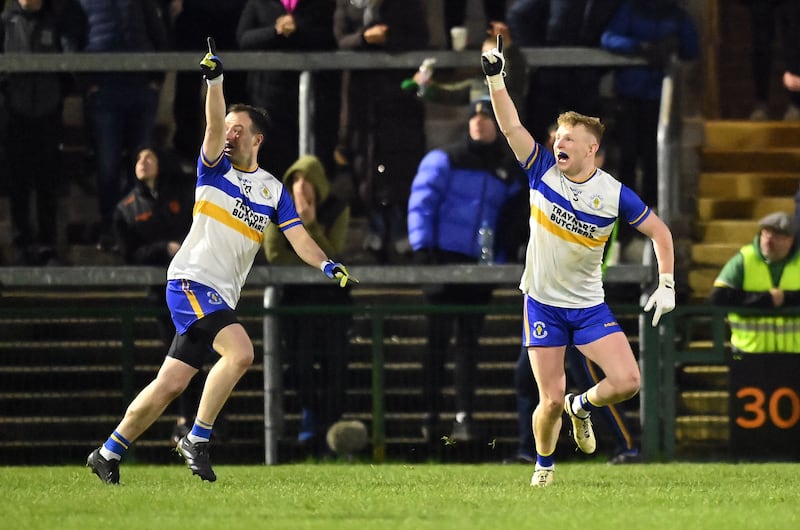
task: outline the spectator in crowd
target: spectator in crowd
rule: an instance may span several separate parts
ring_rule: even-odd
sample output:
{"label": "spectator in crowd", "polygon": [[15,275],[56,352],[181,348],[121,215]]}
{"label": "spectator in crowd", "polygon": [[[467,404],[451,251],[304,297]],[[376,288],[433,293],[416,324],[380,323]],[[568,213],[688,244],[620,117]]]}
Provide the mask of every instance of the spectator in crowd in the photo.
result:
{"label": "spectator in crowd", "polygon": [[[488,88],[485,81],[485,77],[481,75],[453,82],[437,82],[432,74],[428,76],[421,67],[414,75],[412,79],[405,79],[402,85],[404,89],[415,91],[424,101],[449,105],[467,105],[483,96],[488,96]],[[508,26],[501,22],[493,22],[487,30],[487,36],[482,45],[482,52],[490,50],[495,44],[497,35],[502,34],[508,52],[506,65],[507,73],[506,81],[510,91],[514,97],[523,100],[527,86],[527,70],[526,59],[511,37]]]}
{"label": "spectator in crowd", "polygon": [[[125,264],[132,265],[167,266],[180,247],[192,221],[193,187],[187,185],[192,177],[180,173],[177,163],[169,164],[168,156],[153,148],[147,147],[138,151],[134,168],[136,181],[132,190],[118,203],[113,216],[113,226],[118,249]],[[188,434],[191,425],[191,415],[198,402],[203,381],[196,376],[178,399],[178,417],[172,438],[176,444],[183,435]],[[175,333],[175,328],[167,313],[156,318],[160,334],[165,345],[169,345]],[[152,306],[162,308],[166,302],[164,283],[148,287],[147,299]]]}
{"label": "spectator in crowd", "polygon": [[[335,4],[330,0],[248,0],[238,23],[237,38],[241,50],[291,51],[312,52],[316,50],[335,50],[337,46],[333,34],[333,16]],[[253,70],[247,74],[247,100],[268,110],[273,125],[283,133],[269,138],[261,153],[261,164],[281,176],[298,157],[299,150],[298,91],[299,71]],[[311,79],[313,92],[312,103],[314,116],[313,123],[313,152],[322,162],[327,173],[333,175],[334,167],[333,155],[337,140],[341,94],[341,73],[336,70],[314,72]]]}
{"label": "spectator in crowd", "polygon": [[[399,70],[351,71],[346,95],[347,115],[341,141],[354,178],[354,184],[367,215],[371,232],[364,244],[377,255],[379,262],[390,262],[408,254],[408,242],[405,224],[405,208],[416,167],[425,152],[424,117],[423,103],[413,94],[400,89],[405,74]],[[337,0],[334,18],[334,33],[339,49],[369,52],[399,52],[424,49],[428,46],[428,27],[421,0]]]}
{"label": "spectator in crowd", "polygon": [[[776,309],[800,307],[800,254],[797,247],[797,225],[791,215],[779,211],[768,214],[759,221],[759,232],[752,243],[744,246],[723,267],[714,283],[709,302],[715,305],[749,308]],[[800,318],[796,314],[756,315],[734,313],[727,315],[731,331],[731,344],[735,353],[800,353]]]}
{"label": "spectator in crowd", "polygon": [[155,148],[146,147],[137,152],[134,170],[136,181],[132,190],[117,204],[114,214],[113,226],[119,250],[125,264],[166,266],[178,250],[191,224],[194,197],[187,185],[190,177],[179,174],[176,170],[168,171],[166,156],[160,154]]}
{"label": "spectator in crowd", "polygon": [[[520,47],[600,46],[600,36],[622,0],[515,0],[509,8],[507,18],[511,35]],[[589,115],[602,116],[599,82],[606,70],[602,68],[583,67],[579,68],[547,67],[536,68],[530,64],[527,101],[514,98],[525,121],[537,141],[546,142],[548,129],[562,111],[571,110]]]}
{"label": "spectator in crowd", "polygon": [[[177,51],[195,51],[198,42],[202,42],[209,36],[213,37],[220,52],[237,50],[236,29],[246,0],[160,0],[165,4],[164,11],[170,30],[171,44]],[[188,171],[193,171],[197,153],[197,146],[202,140],[204,129],[201,93],[204,88],[192,71],[178,71],[175,76],[174,98],[172,108],[175,127],[173,138],[173,147]],[[230,101],[247,101],[245,89],[246,71],[228,71],[226,75],[226,95]]]}
{"label": "spectator in crowd", "polygon": [[328,259],[303,226],[288,192],[278,180],[257,165],[257,155],[270,125],[265,110],[238,103],[227,109],[223,89],[223,66],[209,37],[209,51],[199,63],[207,84],[205,109],[206,131],[197,163],[197,182],[192,225],[182,245],[173,258],[167,271],[167,301],[177,332],[157,376],[133,399],[121,421],[102,446],[89,453],[87,465],[105,484],[119,484],[119,462],[134,441],[162,415],[164,410],[187,386],[200,369],[209,349],[220,356],[209,371],[191,431],[179,441],[176,447],[191,471],[203,480],[216,481],[216,475],[210,463],[209,447],[215,421],[237,383],[254,361],[253,343],[235,313],[243,285],[263,241],[265,229],[272,223],[278,224],[295,250],[306,264],[319,268],[342,287],[354,280],[343,265]]}
{"label": "spectator in crowd", "polygon": [[[482,55],[482,66],[487,79],[498,125],[528,177],[530,190],[530,237],[520,287],[524,294],[523,345],[527,348],[539,395],[539,402],[532,415],[537,460],[530,485],[545,488],[554,482],[555,460],[554,455],[564,412],[571,421],[574,441],[583,453],[593,453],[597,448],[590,413],[608,405],[619,403],[634,396],[639,391],[640,373],[629,342],[606,303],[601,273],[603,250],[618,218],[624,219],[652,240],[659,273],[658,286],[645,305],[644,310],[654,309],[652,324],[657,326],[662,316],[675,308],[673,242],[670,230],[635,193],[597,166],[595,157],[605,128],[600,119],[569,111],[559,116],[553,152],[545,151],[524,126],[504,85],[502,41],[499,37],[497,47]],[[599,382],[579,395],[566,394],[565,351],[571,344],[600,367],[605,375]]]}
{"label": "spectator in crowd", "polygon": [[[750,14],[750,27],[752,42],[750,53],[751,57],[752,79],[755,92],[755,104],[750,115],[751,120],[769,120],[769,95],[773,77],[772,67],[774,63],[776,29],[780,36],[781,46],[787,67],[794,63],[794,67],[799,66],[795,57],[793,61],[789,56],[797,54],[798,19],[800,15],[800,6],[796,0],[741,0],[748,7]],[[800,95],[789,91],[790,103],[783,116],[787,120],[800,120]]]}
{"label": "spectator in crowd", "polygon": [[[450,49],[452,45],[450,30],[453,27],[466,25],[468,0],[443,0],[444,31],[446,39],[447,49]],[[505,0],[482,0],[483,13],[487,22],[490,26],[494,23],[505,21]]]}
{"label": "spectator in crowd", "polygon": [[[786,88],[791,93],[796,96],[800,95],[800,45],[793,39],[794,46],[787,47],[786,65],[787,69],[783,75],[783,83]],[[795,196],[795,226],[800,226],[800,186]],[[800,31],[800,13],[795,21],[798,25],[798,31]],[[791,34],[798,34],[796,32]]]}
{"label": "spectator in crowd", "polygon": [[615,71],[614,89],[616,106],[614,121],[615,137],[619,150],[618,170],[621,181],[639,194],[646,204],[656,205],[658,200],[657,135],[662,83],[666,68],[674,56],[682,60],[694,60],[698,55],[698,38],[695,25],[687,12],[679,6],[677,0],[627,0],[616,13],[601,38],[602,47],[613,53],[646,57],[649,65],[621,68]]}
{"label": "spectator in crowd", "polygon": [[[84,108],[96,162],[97,197],[100,216],[100,233],[98,247],[109,250],[113,247],[112,218],[115,207],[125,191],[134,185],[129,171],[123,170],[133,164],[128,162],[141,147],[152,144],[161,86],[164,78],[164,72],[109,72],[88,74],[84,77],[85,89]],[[166,26],[157,0],[79,0],[88,18],[87,52],[125,53],[130,52],[151,52],[167,49]]]}
{"label": "spectator in crowd", "polygon": [[[8,163],[6,169],[12,225],[12,242],[15,252],[14,262],[19,265],[34,265],[57,264],[57,244],[58,196],[63,184],[60,146],[63,141],[62,104],[73,80],[63,74],[51,72],[9,73],[0,74],[8,128],[4,133]],[[76,52],[84,46],[86,20],[79,4],[72,0],[13,0],[6,3],[0,27],[0,43],[3,53],[17,53],[22,54]],[[31,192],[36,200],[36,227],[32,223],[30,205]]]}
{"label": "spectator in crowd", "polygon": [[[484,226],[496,231],[499,213],[504,204],[520,187],[519,168],[514,161],[497,128],[490,100],[485,96],[470,105],[468,131],[464,139],[442,148],[430,151],[422,160],[413,182],[408,207],[408,229],[415,263],[445,265],[462,263],[477,263],[482,255],[478,232]],[[455,363],[456,416],[450,434],[455,441],[469,441],[477,435],[472,420],[477,350],[484,314],[433,314],[428,317],[428,351],[423,360],[423,401],[428,408],[423,424],[423,436],[430,445],[439,439],[438,424],[443,398],[441,392],[445,379],[445,362],[451,338],[455,337],[454,357]],[[444,284],[425,286],[423,292],[425,303],[439,305],[483,305],[489,303],[492,293],[491,285]]]}
{"label": "spectator in crowd", "polygon": [[[295,382],[301,413],[301,423],[297,441],[307,445],[314,456],[322,456],[327,452],[325,434],[329,427],[340,419],[346,405],[348,350],[352,316],[348,314],[323,314],[319,315],[304,315],[299,321],[294,314],[281,319],[281,341],[285,361],[291,366],[289,379]],[[290,192],[299,216],[312,238],[327,255],[341,257],[346,243],[351,209],[346,201],[331,194],[331,187],[321,162],[316,156],[304,155],[289,167],[283,177],[284,186]],[[320,305],[335,306],[351,305],[352,300],[348,289],[341,289],[336,285],[283,285],[279,304],[286,306]],[[270,225],[265,234],[264,247],[268,262],[277,265],[299,265],[303,262],[276,225]]]}

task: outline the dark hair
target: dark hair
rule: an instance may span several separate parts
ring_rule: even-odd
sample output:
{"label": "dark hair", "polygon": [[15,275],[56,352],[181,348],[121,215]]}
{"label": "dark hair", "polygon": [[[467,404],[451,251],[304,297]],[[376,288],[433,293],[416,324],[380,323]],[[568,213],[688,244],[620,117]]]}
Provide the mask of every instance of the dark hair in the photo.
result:
{"label": "dark hair", "polygon": [[271,125],[269,116],[267,112],[264,108],[252,106],[247,104],[239,103],[229,105],[228,112],[242,112],[247,113],[250,118],[253,125],[254,133],[266,134],[269,130]]}

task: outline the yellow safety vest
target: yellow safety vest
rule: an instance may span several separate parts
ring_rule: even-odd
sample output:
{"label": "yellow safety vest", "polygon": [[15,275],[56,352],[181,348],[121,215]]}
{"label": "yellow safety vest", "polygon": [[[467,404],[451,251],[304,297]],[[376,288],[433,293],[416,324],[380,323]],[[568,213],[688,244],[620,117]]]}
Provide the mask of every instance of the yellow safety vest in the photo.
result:
{"label": "yellow safety vest", "polygon": [[[800,316],[754,316],[750,315],[744,316],[737,313],[730,313],[728,318],[731,329],[731,343],[737,350],[747,353],[800,353]],[[747,292],[767,291],[773,287],[768,265],[758,253],[753,244],[743,247],[740,251],[744,259],[743,290]],[[800,290],[800,252],[797,252],[785,266],[777,288],[784,290]]]}

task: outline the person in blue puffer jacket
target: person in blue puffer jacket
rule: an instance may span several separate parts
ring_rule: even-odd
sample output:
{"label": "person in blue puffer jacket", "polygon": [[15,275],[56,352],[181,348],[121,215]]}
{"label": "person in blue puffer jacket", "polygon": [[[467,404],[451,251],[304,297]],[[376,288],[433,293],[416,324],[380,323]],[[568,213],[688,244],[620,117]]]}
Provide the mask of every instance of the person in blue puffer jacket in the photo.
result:
{"label": "person in blue puffer jacket", "polygon": [[[470,103],[469,131],[462,140],[443,148],[430,151],[422,160],[412,184],[408,208],[408,231],[415,264],[433,264],[478,263],[481,252],[478,232],[482,225],[496,232],[500,210],[506,202],[520,189],[524,176],[497,128],[490,99],[484,96]],[[432,450],[442,435],[448,435],[457,441],[468,441],[477,437],[471,422],[478,341],[484,316],[479,314],[444,315],[432,314],[428,321],[428,351],[423,360],[423,401],[428,409],[422,425],[422,437]],[[425,285],[423,292],[426,303],[450,305],[486,305],[491,299],[492,287],[488,285]],[[456,416],[452,431],[444,433],[438,431],[443,398],[441,392],[444,382],[447,347],[455,335],[455,404]],[[495,261],[504,262],[504,250],[498,246],[494,249]],[[499,233],[495,240],[502,240]]]}

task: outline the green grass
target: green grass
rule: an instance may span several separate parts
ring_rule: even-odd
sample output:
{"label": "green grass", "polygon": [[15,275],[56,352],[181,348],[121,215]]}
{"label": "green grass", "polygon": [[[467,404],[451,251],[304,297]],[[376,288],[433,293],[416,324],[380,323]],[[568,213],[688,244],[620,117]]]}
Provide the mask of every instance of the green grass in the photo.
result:
{"label": "green grass", "polygon": [[615,529],[800,529],[800,464],[659,464],[612,466],[601,463],[565,463],[557,465],[555,485],[544,489],[529,487],[532,466],[511,465],[359,464],[350,465],[334,463],[272,466],[216,466],[218,482],[203,483],[182,466],[123,465],[121,486],[106,486],[84,467],[0,467],[0,528],[21,529],[240,529],[450,529]]}

